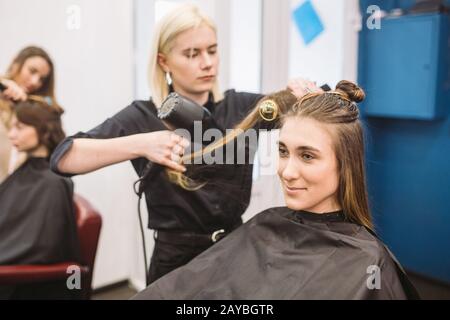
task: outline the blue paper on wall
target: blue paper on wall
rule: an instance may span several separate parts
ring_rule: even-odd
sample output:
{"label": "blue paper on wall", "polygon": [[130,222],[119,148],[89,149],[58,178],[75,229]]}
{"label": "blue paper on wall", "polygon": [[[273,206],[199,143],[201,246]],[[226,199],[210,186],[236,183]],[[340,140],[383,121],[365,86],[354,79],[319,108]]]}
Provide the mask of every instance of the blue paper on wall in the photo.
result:
{"label": "blue paper on wall", "polygon": [[324,27],[321,20],[313,6],[311,1],[307,0],[296,9],[294,11],[292,16],[297,27],[306,45],[310,43],[316,38],[324,31]]}

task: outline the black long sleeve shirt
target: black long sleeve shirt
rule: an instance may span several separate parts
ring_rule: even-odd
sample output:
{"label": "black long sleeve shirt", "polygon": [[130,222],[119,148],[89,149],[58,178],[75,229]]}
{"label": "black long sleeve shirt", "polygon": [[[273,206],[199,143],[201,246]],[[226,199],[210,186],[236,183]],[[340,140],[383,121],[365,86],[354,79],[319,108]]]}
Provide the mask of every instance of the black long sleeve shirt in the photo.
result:
{"label": "black long sleeve shirt", "polygon": [[[188,191],[169,181],[163,169],[157,175],[146,181],[144,190],[149,216],[149,228],[159,230],[182,231],[201,233],[210,233],[219,229],[230,229],[241,222],[241,216],[245,211],[250,201],[252,178],[252,164],[246,164],[222,165],[217,172],[226,183],[215,184],[210,182],[204,187],[196,191]],[[53,171],[66,176],[71,176],[57,171],[57,165],[66,152],[70,149],[74,139],[83,138],[106,139],[127,136],[135,134],[168,130],[157,116],[157,109],[151,101],[136,101],[98,126],[85,133],[81,132],[67,138],[58,146],[51,158],[51,167]],[[224,133],[225,128],[231,129],[248,114],[262,96],[258,94],[244,93],[229,90],[222,101],[215,103],[210,98],[205,107],[209,109],[218,129]],[[147,158],[139,158],[131,161],[137,174],[141,176],[148,162]]]}

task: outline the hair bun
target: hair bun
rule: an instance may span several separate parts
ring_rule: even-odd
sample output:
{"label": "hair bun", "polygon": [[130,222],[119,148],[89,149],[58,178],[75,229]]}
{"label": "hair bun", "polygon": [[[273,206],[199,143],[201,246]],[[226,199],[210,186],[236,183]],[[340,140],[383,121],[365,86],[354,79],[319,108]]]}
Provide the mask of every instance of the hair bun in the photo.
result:
{"label": "hair bun", "polygon": [[336,91],[340,91],[348,97],[348,99],[354,102],[358,103],[364,100],[365,98],[365,93],[362,88],[352,82],[345,80],[343,80],[338,83],[336,87]]}

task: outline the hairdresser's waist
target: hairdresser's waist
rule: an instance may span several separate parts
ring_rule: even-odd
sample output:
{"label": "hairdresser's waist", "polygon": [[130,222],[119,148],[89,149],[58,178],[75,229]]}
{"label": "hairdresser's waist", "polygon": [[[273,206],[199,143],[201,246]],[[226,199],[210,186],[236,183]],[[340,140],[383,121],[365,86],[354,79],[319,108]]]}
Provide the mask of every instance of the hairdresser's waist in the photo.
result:
{"label": "hairdresser's waist", "polygon": [[180,245],[197,246],[209,246],[219,241],[229,234],[241,225],[243,224],[240,222],[231,227],[223,228],[219,228],[209,233],[199,233],[186,231],[164,230],[155,230],[155,234],[154,238],[159,241],[174,244]]}

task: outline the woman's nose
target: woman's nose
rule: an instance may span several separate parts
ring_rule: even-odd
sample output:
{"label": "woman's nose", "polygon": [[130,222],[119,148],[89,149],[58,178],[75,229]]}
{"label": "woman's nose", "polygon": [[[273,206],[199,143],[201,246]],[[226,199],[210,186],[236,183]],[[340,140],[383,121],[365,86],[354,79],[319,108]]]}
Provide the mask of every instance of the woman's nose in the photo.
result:
{"label": "woman's nose", "polygon": [[201,68],[204,69],[208,69],[212,67],[212,60],[209,54],[210,53],[204,53],[202,56]]}
{"label": "woman's nose", "polygon": [[282,178],[288,181],[298,179],[300,173],[299,169],[294,160],[294,159],[290,158],[283,161],[280,161],[280,174]]}
{"label": "woman's nose", "polygon": [[30,80],[30,84],[34,86],[32,87],[36,87],[35,88],[39,86],[41,82],[41,79],[39,75],[33,75]]}

